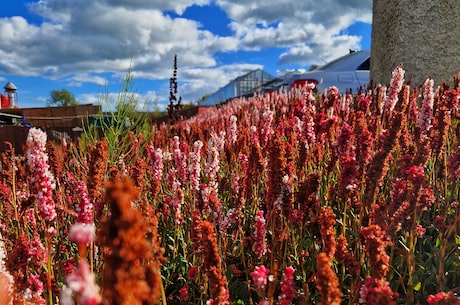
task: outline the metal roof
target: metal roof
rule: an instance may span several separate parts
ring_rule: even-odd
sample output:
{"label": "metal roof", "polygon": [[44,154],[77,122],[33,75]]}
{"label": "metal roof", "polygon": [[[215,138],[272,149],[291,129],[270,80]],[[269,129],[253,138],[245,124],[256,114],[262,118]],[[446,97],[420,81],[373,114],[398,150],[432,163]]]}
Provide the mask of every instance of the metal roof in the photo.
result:
{"label": "metal roof", "polygon": [[5,90],[17,90],[17,88],[12,82],[8,82],[4,87]]}

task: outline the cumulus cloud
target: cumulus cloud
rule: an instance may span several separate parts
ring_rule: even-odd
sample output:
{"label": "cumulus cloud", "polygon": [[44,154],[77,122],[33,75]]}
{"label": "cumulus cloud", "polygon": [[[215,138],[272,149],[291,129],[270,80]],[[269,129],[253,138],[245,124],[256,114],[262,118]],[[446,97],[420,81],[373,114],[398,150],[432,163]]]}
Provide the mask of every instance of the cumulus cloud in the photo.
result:
{"label": "cumulus cloud", "polygon": [[[136,77],[153,80],[168,80],[171,75],[174,54],[179,54],[181,91],[184,100],[197,99],[204,94],[212,92],[249,69],[263,67],[259,65],[230,64],[220,65],[217,54],[236,52],[240,50],[255,51],[265,48],[279,48],[278,64],[282,66],[296,63],[303,65],[321,62],[341,55],[349,49],[359,49],[360,37],[343,34],[343,30],[358,21],[371,23],[372,0],[326,0],[321,2],[310,0],[280,0],[276,1],[256,0],[105,0],[35,0],[28,4],[29,12],[38,18],[33,22],[19,16],[0,18],[0,73],[8,75],[37,76],[53,79],[66,80],[69,86],[79,86],[86,84],[102,85],[110,80],[106,74],[121,78],[130,69]],[[187,19],[184,14],[189,6],[203,6],[212,4],[220,7],[230,19],[229,29],[233,35],[219,36],[204,28],[198,21]],[[163,92],[145,92],[146,100],[165,99]]]}

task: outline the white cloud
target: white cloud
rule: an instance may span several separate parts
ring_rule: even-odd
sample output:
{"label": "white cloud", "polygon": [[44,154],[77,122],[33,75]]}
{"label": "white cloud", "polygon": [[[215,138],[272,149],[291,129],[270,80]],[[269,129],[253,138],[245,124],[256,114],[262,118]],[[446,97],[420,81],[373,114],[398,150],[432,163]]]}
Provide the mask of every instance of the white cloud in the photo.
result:
{"label": "white cloud", "polygon": [[[0,18],[0,73],[27,76],[41,76],[51,79],[67,80],[68,85],[77,86],[89,83],[103,85],[110,79],[105,76],[110,72],[113,79],[121,79],[129,68],[135,77],[167,81],[171,75],[174,54],[178,54],[181,89],[184,100],[196,99],[221,87],[229,80],[242,74],[247,69],[262,66],[258,65],[218,65],[216,53],[233,52],[240,50],[260,50],[267,47],[280,49],[279,65],[287,65],[295,63],[305,65],[322,62],[344,54],[349,49],[359,49],[361,38],[349,35],[342,35],[344,30],[356,21],[371,22],[372,0],[326,0],[321,2],[310,0],[279,0],[274,2],[265,0],[125,0],[36,0],[28,6],[31,12],[42,18],[42,23],[28,21],[22,17]],[[231,20],[230,29],[234,35],[222,37],[205,30],[199,22],[185,19],[182,15],[190,5],[206,5],[212,3],[225,11]],[[155,92],[141,93],[148,99],[162,97],[168,89],[164,88],[165,92]],[[180,18],[173,18],[164,11],[175,11]],[[95,97],[84,96],[87,101]]]}
{"label": "white cloud", "polygon": [[104,77],[93,75],[77,74],[79,75],[72,76],[67,79],[69,86],[79,87],[80,86],[85,83],[92,83],[101,86],[103,86],[107,85],[109,81]]}

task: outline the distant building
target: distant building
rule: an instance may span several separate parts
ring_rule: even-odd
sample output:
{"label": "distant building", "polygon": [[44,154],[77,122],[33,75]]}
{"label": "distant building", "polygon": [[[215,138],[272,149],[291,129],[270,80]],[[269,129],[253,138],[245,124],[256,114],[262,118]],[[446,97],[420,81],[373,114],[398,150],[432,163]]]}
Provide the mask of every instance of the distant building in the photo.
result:
{"label": "distant building", "polygon": [[236,78],[223,87],[217,91],[210,95],[200,103],[199,107],[210,107],[218,105],[226,102],[232,99],[239,97],[246,97],[251,96],[255,93],[263,92],[265,85],[275,80],[275,77],[261,69],[256,69]]}
{"label": "distant building", "polygon": [[5,94],[4,95],[0,93],[0,109],[3,108],[13,108],[17,107],[18,100],[17,95],[17,88],[12,82],[8,82],[4,87]]}

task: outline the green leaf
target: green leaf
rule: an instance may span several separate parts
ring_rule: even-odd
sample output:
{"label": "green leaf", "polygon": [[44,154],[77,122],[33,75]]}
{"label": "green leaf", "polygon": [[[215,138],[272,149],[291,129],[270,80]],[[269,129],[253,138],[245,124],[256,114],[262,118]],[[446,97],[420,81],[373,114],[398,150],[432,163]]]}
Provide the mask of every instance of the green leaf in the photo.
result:
{"label": "green leaf", "polygon": [[414,291],[420,291],[421,287],[421,282],[419,281],[413,288]]}
{"label": "green leaf", "polygon": [[456,245],[460,245],[460,236],[458,235],[455,236],[455,241]]}

